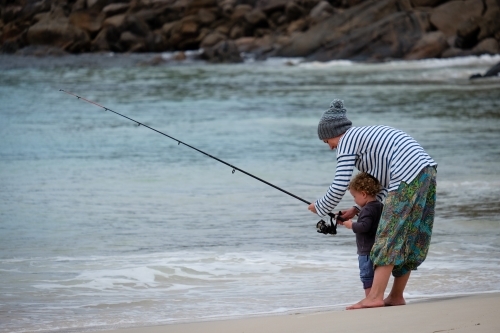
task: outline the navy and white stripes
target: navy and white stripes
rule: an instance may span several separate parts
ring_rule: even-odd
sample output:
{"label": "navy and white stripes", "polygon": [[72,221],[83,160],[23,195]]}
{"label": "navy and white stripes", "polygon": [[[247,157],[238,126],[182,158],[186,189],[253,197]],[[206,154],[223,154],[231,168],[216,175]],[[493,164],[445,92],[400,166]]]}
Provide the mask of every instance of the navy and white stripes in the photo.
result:
{"label": "navy and white stripes", "polygon": [[383,201],[389,191],[396,190],[402,181],[410,183],[425,166],[436,166],[437,164],[412,137],[400,130],[385,126],[366,126],[364,127],[351,127],[340,140],[337,149],[337,166],[334,180],[324,197],[314,202],[319,216],[324,216],[333,211],[342,198],[346,191],[355,167],[362,172],[366,172],[378,179],[384,189],[377,195],[378,201]]}

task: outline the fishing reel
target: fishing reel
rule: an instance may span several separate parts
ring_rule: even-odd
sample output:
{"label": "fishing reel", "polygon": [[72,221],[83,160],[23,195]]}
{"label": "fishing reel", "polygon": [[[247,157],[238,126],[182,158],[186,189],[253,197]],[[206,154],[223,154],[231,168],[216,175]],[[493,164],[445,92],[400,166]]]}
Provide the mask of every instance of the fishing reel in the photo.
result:
{"label": "fishing reel", "polygon": [[327,213],[330,217],[330,224],[327,224],[323,219],[316,223],[317,232],[319,233],[336,235],[337,233],[336,227],[338,222],[343,222],[346,220],[341,217],[342,213],[340,210],[336,217],[334,213]]}

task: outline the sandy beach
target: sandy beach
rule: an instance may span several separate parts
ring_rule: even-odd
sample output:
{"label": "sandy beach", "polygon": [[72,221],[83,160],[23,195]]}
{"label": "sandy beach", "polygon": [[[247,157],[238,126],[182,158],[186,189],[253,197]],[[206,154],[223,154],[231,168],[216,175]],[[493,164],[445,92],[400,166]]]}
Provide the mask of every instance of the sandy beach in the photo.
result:
{"label": "sandy beach", "polygon": [[105,332],[114,333],[190,333],[196,332],[215,333],[235,332],[248,333],[273,333],[284,332],[291,333],[356,332],[360,333],[389,332],[407,332],[411,333],[424,332],[434,333],[441,332],[481,332],[496,333],[500,332],[500,293],[483,294],[421,300],[410,302],[405,306],[368,309],[348,311],[331,311],[308,313],[296,313],[290,314],[204,322],[166,325],[162,326],[119,329]]}

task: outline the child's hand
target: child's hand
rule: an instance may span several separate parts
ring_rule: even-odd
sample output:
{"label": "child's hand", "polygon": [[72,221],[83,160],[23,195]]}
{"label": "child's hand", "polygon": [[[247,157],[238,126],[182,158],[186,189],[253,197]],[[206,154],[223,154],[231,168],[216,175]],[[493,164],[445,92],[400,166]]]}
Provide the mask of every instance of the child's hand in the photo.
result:
{"label": "child's hand", "polygon": [[343,222],[343,224],[346,228],[351,229],[352,229],[352,223],[353,223],[351,219],[348,220]]}

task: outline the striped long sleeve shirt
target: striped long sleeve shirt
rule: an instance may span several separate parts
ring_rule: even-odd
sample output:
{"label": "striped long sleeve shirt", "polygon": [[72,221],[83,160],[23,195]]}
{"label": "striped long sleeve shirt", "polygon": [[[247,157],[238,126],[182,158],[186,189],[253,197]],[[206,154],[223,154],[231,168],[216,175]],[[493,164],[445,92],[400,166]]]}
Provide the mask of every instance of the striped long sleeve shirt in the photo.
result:
{"label": "striped long sleeve shirt", "polygon": [[412,137],[400,130],[386,126],[365,126],[363,127],[351,127],[340,139],[337,149],[337,164],[335,177],[326,194],[314,203],[319,216],[325,216],[336,208],[346,191],[352,176],[355,166],[359,171],[367,173],[378,179],[383,188],[376,198],[382,203],[389,191],[397,190],[402,181],[410,183],[425,166],[437,166],[437,164]]}

